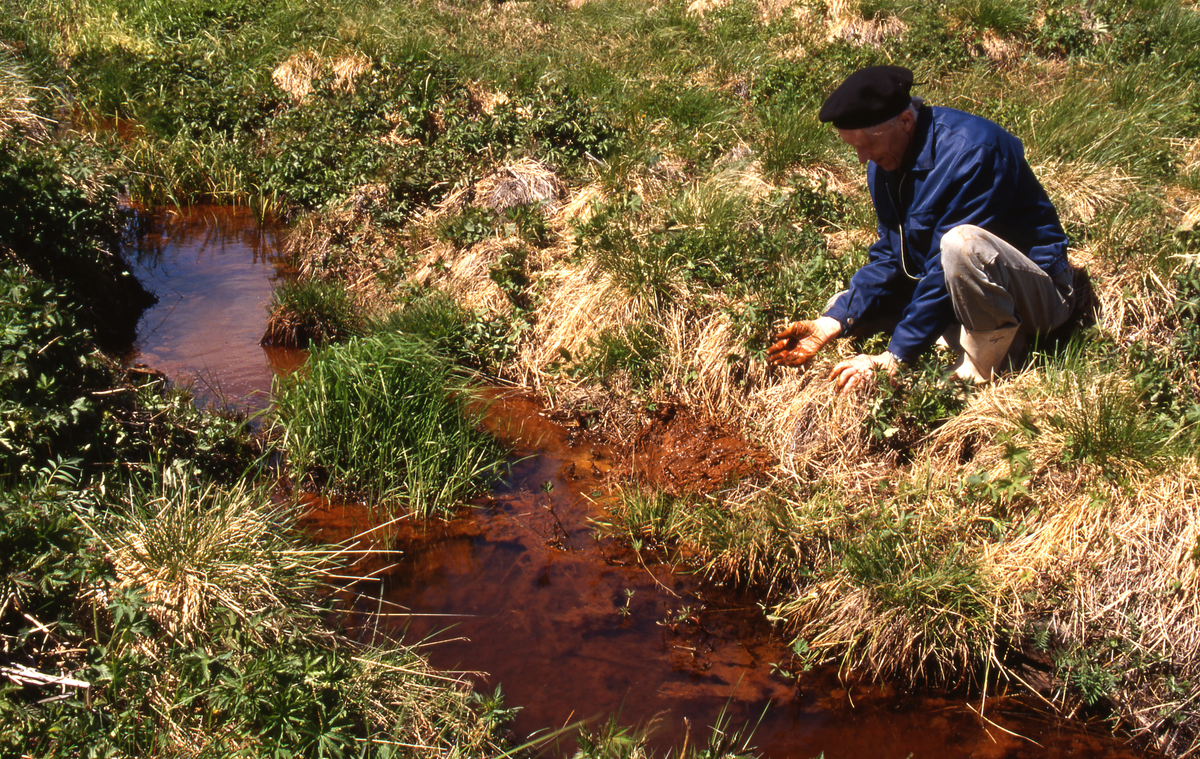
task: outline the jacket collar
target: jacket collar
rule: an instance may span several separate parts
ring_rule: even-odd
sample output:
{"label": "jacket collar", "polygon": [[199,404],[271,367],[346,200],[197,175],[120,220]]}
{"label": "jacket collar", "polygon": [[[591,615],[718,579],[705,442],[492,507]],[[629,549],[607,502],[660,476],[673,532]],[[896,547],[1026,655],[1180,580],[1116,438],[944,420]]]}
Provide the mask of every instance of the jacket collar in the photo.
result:
{"label": "jacket collar", "polygon": [[898,178],[910,172],[917,171],[929,171],[934,167],[933,148],[934,136],[932,107],[924,106],[919,109],[911,143],[909,147],[909,156],[898,170],[889,172],[876,168],[890,182],[892,178]]}
{"label": "jacket collar", "polygon": [[918,171],[930,171],[934,165],[933,150],[934,136],[932,107],[924,106],[918,110],[918,118],[914,129],[912,151],[915,156],[909,170]]}

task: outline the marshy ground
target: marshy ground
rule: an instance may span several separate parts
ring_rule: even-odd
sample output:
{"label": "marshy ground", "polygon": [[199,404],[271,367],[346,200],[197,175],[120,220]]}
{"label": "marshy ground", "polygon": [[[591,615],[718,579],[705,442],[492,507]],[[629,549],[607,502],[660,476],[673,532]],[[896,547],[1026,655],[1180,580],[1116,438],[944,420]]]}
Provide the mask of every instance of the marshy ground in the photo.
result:
{"label": "marshy ground", "polygon": [[[5,331],[0,336],[5,581],[1,609],[7,745],[48,757],[93,747],[129,755],[502,753],[506,706],[432,671],[407,649],[377,649],[326,628],[320,592],[348,557],[310,544],[254,485],[282,465],[298,491],[367,499],[378,515],[435,520],[459,507],[505,467],[507,451],[471,418],[473,387],[504,382],[532,391],[554,416],[622,451],[604,533],[643,562],[683,561],[755,598],[787,638],[790,671],[832,658],[848,677],[879,678],[921,692],[957,686],[979,695],[1024,690],[1061,715],[1098,714],[1142,744],[1176,757],[1194,753],[1200,733],[1198,382],[1200,295],[1195,229],[1200,213],[1200,11],[1188,0],[873,2],[382,2],[98,0],[50,4],[12,0],[0,22],[0,243]],[[1034,346],[1023,369],[973,393],[944,379],[948,356],[933,355],[901,378],[839,399],[822,377],[832,355],[805,371],[769,370],[761,356],[773,329],[818,310],[863,260],[875,227],[860,168],[813,115],[826,93],[851,70],[883,61],[913,68],[927,101],[987,115],[1018,135],[1072,238],[1071,260],[1089,275],[1094,299],[1073,336]],[[267,343],[309,343],[307,370],[278,385],[271,435],[254,436],[243,415],[195,408],[187,394],[115,363],[151,298],[129,273],[121,195],[143,204],[241,203],[286,225],[285,257],[297,280],[275,291]],[[629,731],[598,729],[579,751],[643,751]],[[745,753],[715,737],[689,753]],[[12,680],[18,665],[52,681]]]}

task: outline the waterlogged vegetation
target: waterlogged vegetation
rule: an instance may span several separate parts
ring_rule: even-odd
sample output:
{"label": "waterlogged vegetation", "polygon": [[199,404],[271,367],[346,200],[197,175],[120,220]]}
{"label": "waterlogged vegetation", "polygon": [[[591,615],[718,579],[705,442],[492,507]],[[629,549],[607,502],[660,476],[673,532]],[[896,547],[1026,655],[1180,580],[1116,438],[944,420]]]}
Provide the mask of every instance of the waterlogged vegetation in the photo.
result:
{"label": "waterlogged vegetation", "polygon": [[387,332],[327,347],[312,354],[305,369],[279,383],[275,400],[280,419],[286,430],[284,443],[297,480],[314,479],[323,490],[354,496],[401,513],[428,515],[448,511],[498,473],[504,457],[498,445],[477,426],[482,403],[477,399],[473,413],[465,410],[473,392],[465,377],[456,374],[451,365],[419,338]]}
{"label": "waterlogged vegetation", "polygon": [[[735,425],[778,460],[771,470],[707,493],[667,493],[628,481],[607,525],[651,559],[683,557],[713,578],[750,587],[794,642],[790,673],[831,658],[856,671],[925,686],[1032,687],[1066,713],[1089,709],[1171,756],[1200,746],[1199,360],[1200,356],[1200,11],[1187,0],[951,0],[920,4],[887,0],[480,2],[93,0],[51,4],[13,0],[0,24],[0,238],[6,331],[0,340],[6,556],[13,562],[2,601],[5,661],[90,682],[88,693],[38,705],[45,686],[13,686],[3,693],[4,739],[50,756],[101,733],[121,753],[290,752],[331,755],[406,743],[492,752],[490,718],[461,688],[409,684],[396,673],[422,669],[406,651],[360,652],[321,630],[302,583],[257,576],[254,588],[189,586],[187,566],[135,566],[120,557],[154,553],[145,541],[187,542],[150,528],[147,513],[176,519],[185,504],[237,525],[230,499],[264,508],[260,493],[238,485],[255,446],[238,418],[197,412],[156,383],[125,376],[100,352],[132,328],[127,306],[140,301],[116,254],[116,183],[141,202],[241,202],[290,224],[299,285],[276,300],[277,339],[322,344],[307,372],[280,387],[280,421],[293,476],[336,493],[367,493],[398,508],[431,514],[456,502],[493,467],[493,449],[462,416],[465,368],[526,385],[616,442],[631,443],[655,408],[684,404]],[[875,229],[860,166],[813,116],[828,90],[858,66],[887,62],[912,67],[927,102],[978,112],[1016,133],[1061,214],[1091,294],[1074,331],[1031,346],[1024,366],[982,391],[950,384],[942,354],[850,399],[837,399],[823,376],[835,354],[800,372],[766,368],[760,357],[773,328],[818,310],[864,259]],[[324,564],[283,557],[298,544],[248,535],[243,560],[304,570]],[[635,753],[640,740],[616,726],[587,733],[580,750]],[[281,704],[258,688],[278,670],[295,679]],[[401,706],[399,692],[455,703],[426,712]],[[186,605],[169,583],[195,588],[187,623],[163,615]],[[287,512],[254,512],[250,520],[277,521],[288,535]],[[249,731],[272,737],[260,747],[238,742]]]}

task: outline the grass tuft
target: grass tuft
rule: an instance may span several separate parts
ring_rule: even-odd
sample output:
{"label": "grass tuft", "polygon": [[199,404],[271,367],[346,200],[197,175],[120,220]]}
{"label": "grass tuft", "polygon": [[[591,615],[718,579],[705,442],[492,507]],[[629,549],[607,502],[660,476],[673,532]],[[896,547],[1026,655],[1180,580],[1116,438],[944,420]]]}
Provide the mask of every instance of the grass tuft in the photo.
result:
{"label": "grass tuft", "polygon": [[293,472],[334,492],[363,495],[381,507],[399,509],[425,516],[448,511],[498,471],[504,456],[493,441],[476,427],[475,413],[466,410],[473,395],[465,377],[456,372],[423,341],[399,334],[379,334],[316,350],[304,370],[277,383],[276,403]]}
{"label": "grass tuft", "polygon": [[289,607],[298,598],[315,591],[324,552],[305,548],[290,532],[295,519],[292,507],[274,502],[268,491],[241,483],[229,488],[198,482],[179,470],[167,469],[152,489],[131,485],[124,509],[105,530],[104,540],[115,568],[118,589],[137,591],[162,630],[181,642],[197,643],[211,638],[211,614],[219,608],[243,622],[249,635],[261,636],[268,632],[257,625],[266,614]]}
{"label": "grass tuft", "polygon": [[361,320],[355,303],[340,281],[324,282],[313,280],[286,281],[274,289],[267,326],[261,341],[261,345],[297,348],[307,348],[345,339],[359,332]]}

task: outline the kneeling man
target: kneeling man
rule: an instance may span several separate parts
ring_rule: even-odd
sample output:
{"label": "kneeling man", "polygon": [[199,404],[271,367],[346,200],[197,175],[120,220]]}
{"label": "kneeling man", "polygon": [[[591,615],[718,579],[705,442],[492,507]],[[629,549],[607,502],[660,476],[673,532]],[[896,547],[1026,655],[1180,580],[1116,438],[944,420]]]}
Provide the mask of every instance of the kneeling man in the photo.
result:
{"label": "kneeling man", "polygon": [[825,101],[818,118],[833,124],[841,139],[856,150],[859,161],[866,164],[870,194],[877,215],[879,239],[869,249],[869,259],[819,319],[791,324],[767,351],[773,365],[801,365],[832,339],[849,334],[865,320],[890,317],[896,324],[887,351],[877,355],[862,354],[834,366],[830,378],[845,392],[880,368],[893,372],[899,363],[910,362],[958,324],[963,358],[955,373],[974,382],[989,382],[1018,334],[1042,334],[1063,325],[1074,311],[1073,273],[1066,258],[1068,242],[1055,209],[1025,159],[1022,142],[991,121],[950,108],[926,106],[911,94],[913,72],[899,66],[874,66],[854,72]]}

